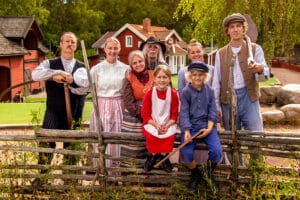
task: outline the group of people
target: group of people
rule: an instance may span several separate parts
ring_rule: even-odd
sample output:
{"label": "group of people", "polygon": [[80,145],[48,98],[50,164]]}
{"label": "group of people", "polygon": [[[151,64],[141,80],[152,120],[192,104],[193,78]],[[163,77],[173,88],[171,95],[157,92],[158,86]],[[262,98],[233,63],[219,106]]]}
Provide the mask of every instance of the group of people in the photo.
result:
{"label": "group of people", "polygon": [[[195,190],[204,176],[204,170],[197,165],[194,155],[198,138],[191,139],[196,133],[202,138],[208,149],[207,172],[210,177],[217,164],[222,160],[222,147],[217,132],[217,123],[222,120],[226,130],[230,129],[229,123],[228,80],[232,57],[235,56],[234,67],[234,89],[236,94],[238,111],[237,128],[256,131],[262,131],[263,127],[258,100],[259,92],[257,76],[268,76],[269,72],[264,57],[263,50],[259,45],[252,43],[253,51],[253,62],[247,63],[248,51],[244,37],[247,30],[246,18],[237,12],[226,17],[223,22],[223,27],[230,40],[229,44],[222,48],[217,52],[214,66],[208,66],[203,59],[204,51],[202,45],[193,38],[188,47],[188,56],[192,62],[185,68],[180,70],[178,74],[178,91],[172,88],[171,81],[171,71],[164,59],[166,51],[166,46],[155,38],[151,37],[141,44],[140,49],[130,52],[128,59],[129,66],[119,61],[118,57],[121,47],[120,42],[115,38],[108,38],[105,43],[104,48],[106,56],[105,60],[93,67],[90,72],[92,83],[96,88],[97,99],[102,128],[97,126],[96,110],[91,111],[90,130],[96,131],[100,128],[105,132],[127,132],[144,134],[146,141],[145,146],[131,145],[120,145],[111,144],[106,147],[106,153],[115,156],[125,155],[140,158],[145,158],[144,171],[149,172],[157,162],[163,159],[162,168],[168,172],[172,172],[172,165],[169,159],[164,158],[173,150],[175,135],[179,125],[181,132],[181,142],[186,144],[181,150],[181,159],[191,172],[191,179],[188,186],[190,190]],[[43,61],[32,73],[32,79],[38,81],[46,81],[47,105],[46,112],[42,127],[52,129],[68,129],[65,93],[64,87],[68,86],[73,121],[77,122],[81,119],[84,102],[84,98],[89,89],[88,74],[82,63],[74,59],[74,53],[77,47],[77,39],[73,32],[67,32],[62,35],[60,40],[61,54],[59,58]],[[39,164],[49,163],[51,158],[47,155],[40,153]],[[119,165],[116,161],[106,160],[106,166],[115,167]],[[89,147],[89,151],[98,151],[97,143]],[[44,144],[55,148],[55,143]]]}

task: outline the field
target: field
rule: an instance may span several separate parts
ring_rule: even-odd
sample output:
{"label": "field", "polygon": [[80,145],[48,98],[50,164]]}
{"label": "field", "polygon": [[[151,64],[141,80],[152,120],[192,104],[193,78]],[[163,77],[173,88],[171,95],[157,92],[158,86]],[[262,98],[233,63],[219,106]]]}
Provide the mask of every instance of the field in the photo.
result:
{"label": "field", "polygon": [[[46,104],[44,103],[0,103],[0,124],[28,124],[33,123],[32,120],[37,119],[41,120],[40,123],[43,119],[43,118],[45,111]],[[85,122],[89,121],[93,105],[92,102],[86,102],[85,105],[83,113],[83,120],[81,121]]]}

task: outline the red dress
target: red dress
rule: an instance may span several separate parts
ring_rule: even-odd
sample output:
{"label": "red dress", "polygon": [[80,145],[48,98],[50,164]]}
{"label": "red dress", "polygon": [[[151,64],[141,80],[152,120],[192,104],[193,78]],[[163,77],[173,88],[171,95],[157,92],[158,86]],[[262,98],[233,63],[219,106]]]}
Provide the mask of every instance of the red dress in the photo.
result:
{"label": "red dress", "polygon": [[[143,124],[142,133],[145,135],[146,139],[146,149],[147,147],[149,153],[168,153],[172,151],[174,143],[175,135],[175,134],[163,139],[159,138],[156,137],[147,132],[144,128],[144,124],[148,124],[146,123],[153,118],[151,117],[152,109],[152,92],[153,88],[151,88],[145,95],[143,99],[142,105],[141,116],[142,114]],[[175,122],[177,121],[178,113],[179,101],[177,93],[177,91],[173,89],[171,91],[171,102],[170,115],[170,119],[174,120]],[[163,100],[166,99],[166,91],[160,91],[156,89],[158,98]]]}

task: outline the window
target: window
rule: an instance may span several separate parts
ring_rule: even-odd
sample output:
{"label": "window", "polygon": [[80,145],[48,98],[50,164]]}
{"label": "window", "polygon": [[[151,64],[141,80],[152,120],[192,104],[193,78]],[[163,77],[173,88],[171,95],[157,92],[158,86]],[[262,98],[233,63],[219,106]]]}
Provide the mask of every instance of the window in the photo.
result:
{"label": "window", "polygon": [[125,41],[126,39],[125,47],[132,47],[133,45],[133,40],[132,36],[126,36]]}

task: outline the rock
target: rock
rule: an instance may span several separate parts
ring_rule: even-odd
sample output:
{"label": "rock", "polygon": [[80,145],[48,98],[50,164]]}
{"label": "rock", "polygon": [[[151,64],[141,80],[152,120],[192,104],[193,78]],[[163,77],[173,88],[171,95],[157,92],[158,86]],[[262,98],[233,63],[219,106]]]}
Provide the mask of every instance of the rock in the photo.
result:
{"label": "rock", "polygon": [[300,104],[300,84],[288,84],[280,88],[277,94],[277,104],[281,106],[281,105],[294,104]]}
{"label": "rock", "polygon": [[262,117],[264,121],[270,121],[277,122],[281,121],[285,119],[285,115],[282,111],[278,110],[270,110],[272,111],[267,111],[262,113]]}
{"label": "rock", "polygon": [[300,104],[290,104],[286,105],[280,108],[280,111],[282,111],[287,119],[300,119]]}
{"label": "rock", "polygon": [[277,96],[279,89],[280,91],[281,86],[264,86],[266,87],[261,87],[260,90],[260,95],[261,93],[260,100],[259,98],[260,103],[269,104],[275,103],[276,101]]}

